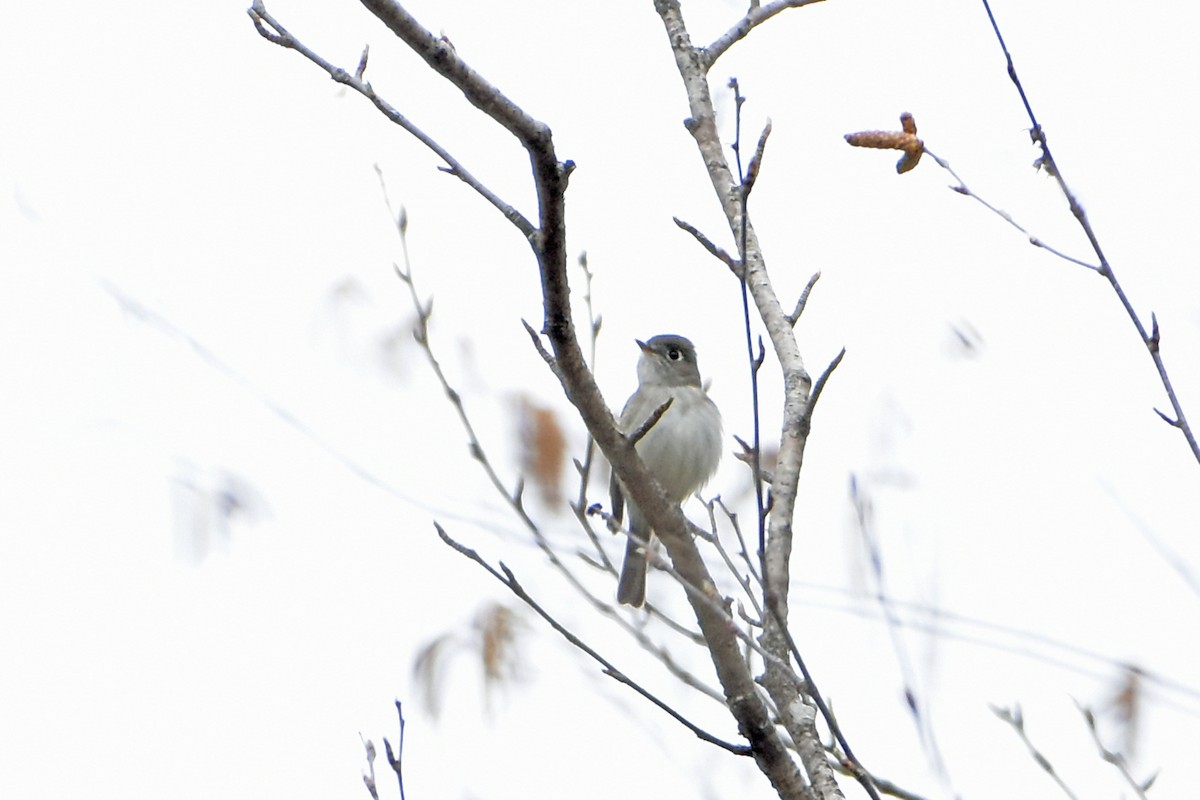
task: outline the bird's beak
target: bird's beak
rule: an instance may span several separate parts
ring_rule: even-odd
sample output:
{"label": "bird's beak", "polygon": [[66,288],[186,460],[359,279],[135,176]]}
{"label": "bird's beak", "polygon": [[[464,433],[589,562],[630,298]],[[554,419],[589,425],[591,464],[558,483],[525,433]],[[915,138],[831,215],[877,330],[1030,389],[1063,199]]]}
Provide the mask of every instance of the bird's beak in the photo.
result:
{"label": "bird's beak", "polygon": [[636,343],[643,352],[649,353],[653,352],[651,347],[646,343],[640,340],[635,340]]}

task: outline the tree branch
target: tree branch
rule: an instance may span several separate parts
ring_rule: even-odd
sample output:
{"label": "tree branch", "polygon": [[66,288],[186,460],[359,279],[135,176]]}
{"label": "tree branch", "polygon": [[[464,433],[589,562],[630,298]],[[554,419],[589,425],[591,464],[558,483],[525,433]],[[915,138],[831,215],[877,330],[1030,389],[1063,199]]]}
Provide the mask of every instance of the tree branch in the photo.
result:
{"label": "tree branch", "polygon": [[805,310],[808,299],[816,283],[821,278],[821,272],[817,271],[812,275],[799,296],[795,307],[791,314],[788,315],[788,320],[793,327],[795,326]]}
{"label": "tree branch", "polygon": [[604,402],[578,344],[571,315],[565,244],[565,191],[572,164],[558,162],[549,127],[533,119],[462,62],[453,49],[420,26],[411,15],[390,0],[363,0],[364,4],[429,64],[433,69],[463,91],[467,99],[516,136],[529,153],[539,206],[539,228],[529,240],[540,270],[545,314],[543,332],[551,343],[564,391],[666,548],[677,572],[688,585],[699,588],[709,602],[701,602],[693,593],[688,594],[731,711],[753,751],[757,763],[785,798],[803,798],[804,786],[741,654],[737,637],[731,633],[728,616],[720,611],[720,599],[707,569],[688,531],[685,519],[678,505],[672,504],[638,456],[632,444],[617,429],[613,415]]}
{"label": "tree branch", "polygon": [[[782,371],[785,396],[779,454],[771,494],[773,500],[763,556],[767,629],[761,637],[769,652],[787,658],[786,628],[793,516],[806,438],[812,381],[804,367],[791,322],[771,286],[755,231],[744,213],[742,181],[735,181],[717,132],[707,72],[715,57],[748,33],[765,13],[777,13],[788,6],[774,3],[762,8],[752,7],[745,18],[707,51],[694,48],[677,0],[656,0],[655,8],[663,22],[688,98],[691,116],[684,123],[695,140],[734,239],[739,243],[744,282],[768,333]],[[842,796],[825,758],[811,715],[804,710],[806,702],[789,677],[791,670],[779,670],[770,660],[762,682],[781,714],[799,713],[789,731],[794,736],[813,790],[821,798]],[[780,795],[789,797],[802,786],[790,773],[768,773]],[[868,779],[863,786],[872,797],[877,794]]]}
{"label": "tree branch", "polygon": [[750,7],[743,18],[736,23],[724,34],[703,50],[703,59],[706,71],[733,45],[747,36],[754,28],[783,11],[816,3],[823,0],[778,0],[761,5],[757,2],[751,2]]}
{"label": "tree branch", "polygon": [[741,275],[741,265],[736,259],[723,249],[713,243],[710,239],[691,224],[674,216],[673,220],[678,227],[692,235],[694,239],[712,255],[725,264],[736,277]]}
{"label": "tree branch", "polygon": [[527,239],[534,234],[533,226],[524,216],[483,184],[443,147],[417,127],[391,105],[376,94],[370,83],[362,80],[368,52],[365,48],[358,67],[353,75],[327,61],[298,40],[267,12],[262,0],[255,0],[248,12],[259,33],[268,40],[282,47],[295,50],[326,71],[334,81],[350,87],[371,101],[389,120],[398,125],[435,153],[447,166],[445,171],[463,181],[503,214]]}
{"label": "tree branch", "polygon": [[605,674],[626,685],[686,727],[695,735],[702,740],[718,746],[734,754],[744,756],[750,754],[750,747],[732,744],[710,734],[689,721],[667,704],[633,680],[562,625],[526,592],[510,569],[501,562],[499,570],[491,566],[474,550],[463,545],[451,538],[436,521],[435,527],[440,538],[450,547],[481,566],[546,621],[549,625],[569,642],[601,665]]}
{"label": "tree branch", "polygon": [[1157,773],[1145,781],[1138,781],[1131,772],[1124,756],[1107,748],[1101,741],[1094,714],[1091,710],[1075,703],[1083,715],[1090,733],[1102,759],[1117,768],[1118,770],[1140,800],[1149,800],[1146,793],[1157,777]]}
{"label": "tree branch", "polygon": [[1019,706],[1010,709],[992,706],[991,709],[999,719],[1009,724],[1025,745],[1029,753],[1036,763],[1043,769],[1070,800],[1078,800],[1078,796],[1074,793],[1057,772],[1047,757],[1042,754],[1029,738],[1025,731],[1022,711]]}
{"label": "tree branch", "polygon": [[1095,232],[1085,211],[1069,187],[1051,152],[1045,132],[1036,117],[994,16],[988,0],[983,0],[984,7],[1006,61],[1008,74],[1021,99],[1031,124],[1030,134],[1033,142],[1042,150],[1038,165],[1054,178],[1068,203],[1069,208],[1088,239],[1099,261],[1099,273],[1107,279],[1126,313],[1146,346],[1174,412],[1174,420],[1166,420],[1182,432],[1195,460],[1200,464],[1200,445],[1187,420],[1161,356],[1157,331],[1148,335],[1144,324],[1134,309],[1102,249]]}

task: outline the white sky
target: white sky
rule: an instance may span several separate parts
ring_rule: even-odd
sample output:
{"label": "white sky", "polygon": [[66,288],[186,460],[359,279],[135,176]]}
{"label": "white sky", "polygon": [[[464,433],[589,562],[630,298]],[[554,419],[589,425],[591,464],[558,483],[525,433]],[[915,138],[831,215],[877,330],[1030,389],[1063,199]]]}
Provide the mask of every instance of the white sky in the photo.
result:
{"label": "white sky", "polygon": [[[535,267],[519,235],[418,145],[303,59],[261,40],[238,2],[15,5],[0,32],[0,374],[0,797],[361,797],[362,735],[395,737],[393,698],[406,702],[408,797],[578,797],[769,794],[751,766],[717,754],[606,678],[530,616],[522,639],[523,681],[486,705],[470,658],[453,661],[443,717],[434,721],[419,703],[410,668],[418,648],[508,595],[436,540],[431,522],[517,569],[524,583],[593,644],[719,735],[736,736],[721,708],[685,693],[551,574],[467,455],[462,431],[413,345],[385,365],[377,342],[411,324],[411,306],[390,265],[400,257],[372,165],[382,165],[394,201],[406,205],[418,291],[435,296],[434,343],[507,481],[516,482],[512,407],[522,392],[571,415],[519,324],[541,320]],[[860,593],[871,588],[846,492],[851,473],[871,492],[891,594],[1138,665],[1185,687],[1148,682],[1136,770],[1163,770],[1152,797],[1188,797],[1200,718],[1200,600],[1152,542],[1199,571],[1200,466],[1151,409],[1169,405],[1131,326],[1102,278],[1032,248],[993,214],[947,189],[950,177],[930,163],[897,178],[892,154],[848,148],[843,133],[896,126],[900,111],[914,112],[922,138],[976,190],[1056,247],[1088,260],[1090,252],[1050,180],[1034,172],[1024,116],[979,3],[833,1],[780,16],[729,53],[712,74],[724,132],[732,131],[727,76],[740,78],[751,138],[769,116],[775,127],[752,209],[780,297],[789,304],[815,269],[824,273],[797,330],[814,375],[844,345],[849,352],[821,400],[801,482],[795,624],[808,661],[863,762],[907,788],[942,797],[905,710],[889,632]],[[555,133],[560,156],[577,161],[569,196],[571,252],[588,251],[604,318],[597,377],[612,405],[633,389],[634,338],[675,331],[693,337],[730,434],[750,432],[738,293],[727,273],[670,223],[678,215],[728,245],[705,175],[681,123],[687,105],[651,3],[518,2],[412,2],[411,10]],[[1161,320],[1164,356],[1186,408],[1200,421],[1200,226],[1196,226],[1198,10],[1190,5],[996,0],[995,10],[1049,139],[1139,313]],[[945,623],[957,636],[902,633],[956,793],[972,798],[1060,796],[986,704],[1022,703],[1031,735],[1081,797],[1129,795],[1098,757],[1072,701],[1102,705],[1118,680],[1115,667],[982,626]],[[310,47],[350,69],[368,41],[372,84],[513,204],[533,214],[527,163],[517,146],[432,75],[358,5],[274,0],[267,8]],[[200,525],[202,549],[181,529],[225,475],[251,486],[256,512],[225,532]],[[709,42],[742,11],[738,4],[685,3],[695,40]],[[545,529],[567,544],[581,536],[569,514],[536,508]],[[711,489],[744,501],[745,476],[729,458]],[[765,379],[764,431],[776,429],[774,373]],[[953,327],[978,331],[976,352],[956,348]],[[123,310],[110,287],[154,316]]]}

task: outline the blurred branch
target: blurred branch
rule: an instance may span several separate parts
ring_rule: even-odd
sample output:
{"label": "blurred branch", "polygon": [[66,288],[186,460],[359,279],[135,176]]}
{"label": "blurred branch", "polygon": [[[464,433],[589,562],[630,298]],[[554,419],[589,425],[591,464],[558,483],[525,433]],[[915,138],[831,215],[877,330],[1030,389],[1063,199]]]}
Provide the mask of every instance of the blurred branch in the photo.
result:
{"label": "blurred branch", "polygon": [[[1039,662],[1102,682],[1111,678],[1113,672],[1128,673],[1130,666],[1127,661],[1087,649],[1021,628],[1012,627],[956,613],[951,610],[902,600],[888,596],[887,601],[899,615],[896,622],[906,629],[923,632],[931,637],[973,645],[993,651]],[[1200,689],[1138,666],[1137,674],[1147,694],[1171,695],[1171,700],[1165,707],[1200,719]],[[835,595],[854,602],[848,605],[808,600],[803,603],[805,608],[830,610],[869,620],[882,620],[878,599],[839,587],[797,583],[797,588]]]}
{"label": "blurred branch", "polygon": [[442,513],[421,499],[406,493],[379,474],[371,470],[298,417],[281,402],[263,392],[250,379],[235,369],[205,344],[161,314],[141,302],[110,281],[102,278],[97,281],[101,288],[113,298],[125,312],[144,324],[187,346],[208,366],[251,395],[279,420],[340,463],[353,475],[396,499],[433,513]]}
{"label": "blurred branch", "polygon": [[885,578],[883,553],[878,543],[878,532],[874,526],[873,507],[868,491],[861,486],[855,474],[850,475],[850,497],[860,538],[866,552],[875,590],[875,595],[884,619],[904,687],[905,704],[916,729],[932,770],[943,779],[949,778],[934,730],[925,712],[926,707],[916,687],[916,674],[901,629],[899,619],[890,601]]}
{"label": "blurred branch", "polygon": [[367,770],[362,776],[365,785],[373,800],[379,800],[374,767],[374,762],[376,754],[373,741],[363,738],[360,733],[360,738],[363,742],[365,750],[367,762]]}
{"label": "blurred branch", "polygon": [[1141,515],[1136,513],[1114,487],[1102,481],[1101,486],[1126,517],[1129,522],[1141,535],[1156,553],[1180,578],[1191,592],[1200,598],[1200,573],[1189,563],[1182,553],[1173,548],[1157,534]]}
{"label": "blurred branch", "polygon": [[1148,800],[1146,793],[1157,778],[1157,773],[1144,781],[1137,781],[1133,776],[1123,755],[1106,748],[1100,739],[1099,733],[1097,729],[1095,717],[1092,711],[1076,703],[1085,720],[1090,733],[1102,759],[1106,762],[1115,766],[1140,800]]}
{"label": "blurred branch", "polygon": [[[925,796],[909,791],[891,781],[872,774],[869,778],[878,789],[880,793],[904,800],[928,800]],[[844,775],[855,777],[856,773],[850,764],[844,761],[838,754],[827,748],[830,752],[830,761],[832,768]]]}
{"label": "blurred branch", "polygon": [[1077,796],[1058,774],[1050,762],[1036,747],[1025,732],[1023,716],[1019,706],[1009,709],[991,705],[992,712],[1000,719],[1010,725],[1020,738],[1037,765],[1042,768],[1071,800],[1078,800]]}

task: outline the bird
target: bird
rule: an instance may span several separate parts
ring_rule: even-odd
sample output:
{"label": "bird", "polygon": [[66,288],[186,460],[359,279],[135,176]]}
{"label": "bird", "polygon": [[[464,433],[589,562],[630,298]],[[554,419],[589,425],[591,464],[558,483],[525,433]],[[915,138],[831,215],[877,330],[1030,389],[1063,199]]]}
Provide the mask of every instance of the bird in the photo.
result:
{"label": "bird", "polygon": [[[635,340],[641,351],[637,367],[638,387],[625,404],[618,421],[618,429],[628,437],[634,435],[663,404],[672,401],[663,414],[634,445],[648,469],[665,491],[670,502],[679,504],[706,484],[716,471],[721,459],[722,421],[718,408],[702,386],[694,344],[682,335],[663,334],[645,341]],[[629,533],[616,599],[619,603],[639,608],[644,604],[649,548],[653,531],[637,504],[629,497]],[[610,486],[615,520],[620,523],[628,493],[614,473]]]}

